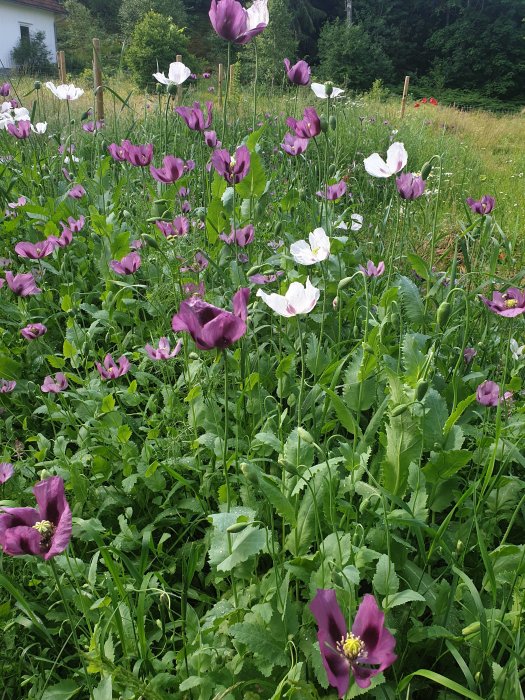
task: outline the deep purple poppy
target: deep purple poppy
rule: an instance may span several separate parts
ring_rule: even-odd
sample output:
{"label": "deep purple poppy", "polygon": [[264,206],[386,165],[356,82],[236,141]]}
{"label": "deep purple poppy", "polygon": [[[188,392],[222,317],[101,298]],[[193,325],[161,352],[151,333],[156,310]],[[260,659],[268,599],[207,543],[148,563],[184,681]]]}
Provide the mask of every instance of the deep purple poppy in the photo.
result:
{"label": "deep purple poppy", "polygon": [[127,373],[130,368],[130,364],[128,360],[124,355],[119,358],[115,364],[111,354],[107,354],[104,360],[103,366],[98,362],[95,363],[98,371],[102,379],[108,380],[117,378]]}
{"label": "deep purple poppy", "polygon": [[426,186],[426,182],[421,176],[417,176],[412,173],[404,173],[396,178],[396,186],[399,194],[403,199],[410,200],[416,199],[423,195]]}
{"label": "deep purple poppy", "polygon": [[11,87],[10,83],[6,82],[1,85],[0,86],[0,96],[5,97],[9,96],[10,91]]}
{"label": "deep purple poppy", "polygon": [[114,143],[113,143],[108,146],[108,150],[111,156],[115,161],[120,162],[127,160],[127,148],[124,141],[122,141],[120,146]]}
{"label": "deep purple poppy", "polygon": [[229,245],[236,243],[239,247],[243,248],[253,242],[254,238],[254,228],[252,224],[250,224],[245,227],[238,229],[232,230],[229,235],[224,234],[220,234],[219,238]]}
{"label": "deep purple poppy", "polygon": [[205,287],[204,282],[201,281],[198,285],[192,282],[190,282],[183,284],[183,291],[186,297],[197,296],[204,298],[205,294]]}
{"label": "deep purple poppy", "polygon": [[257,273],[248,277],[249,282],[253,284],[257,284],[261,285],[271,283],[276,281],[280,276],[284,275],[284,271],[278,271],[275,273],[266,273],[268,274]]}
{"label": "deep purple poppy", "polygon": [[368,260],[366,267],[359,265],[359,269],[365,276],[370,277],[378,277],[384,274],[385,268],[385,263],[381,260],[376,267],[372,260]]}
{"label": "deep purple poppy", "polygon": [[475,348],[470,347],[466,347],[463,352],[463,356],[466,363],[467,364],[469,364],[474,358],[477,354],[477,352]]}
{"label": "deep purple poppy", "polygon": [[374,597],[369,594],[365,595],[357,611],[351,632],[348,632],[344,617],[337,603],[335,590],[318,589],[316,595],[309,606],[318,624],[318,638],[322,659],[330,685],[337,689],[340,699],[348,692],[350,679],[349,672],[353,674],[356,684],[361,688],[367,688],[372,683],[370,679],[393,664],[397,657],[394,653],[395,637],[384,627],[384,614],[378,607]]}
{"label": "deep purple poppy", "polygon": [[72,517],[70,508],[65,497],[64,482],[60,477],[54,476],[37,483],[33,489],[38,508],[3,508],[0,514],[0,545],[5,553],[12,556],[30,554],[42,557],[47,560],[63,552],[67,547],[71,538],[72,530]]}
{"label": "deep purple poppy", "polygon": [[237,184],[247,175],[250,169],[250,152],[245,144],[237,149],[233,156],[225,149],[221,149],[215,150],[211,157],[211,163],[220,176],[224,177],[229,184]]}
{"label": "deep purple poppy", "polygon": [[184,160],[168,155],[163,158],[163,168],[156,168],[152,165],[150,165],[150,172],[154,179],[165,184],[172,184],[182,177],[184,173]]}
{"label": "deep purple poppy", "polygon": [[36,244],[29,242],[21,242],[17,244],[14,249],[17,254],[21,257],[35,260],[36,259],[41,259],[53,253],[53,252],[57,246],[57,237],[50,237]]}
{"label": "deep purple poppy", "polygon": [[495,205],[495,198],[489,195],[483,195],[480,200],[475,201],[472,197],[467,198],[466,202],[472,211],[475,213],[483,215],[488,214],[494,209]]}
{"label": "deep purple poppy", "polygon": [[47,393],[51,393],[55,394],[63,391],[68,388],[68,382],[67,377],[62,373],[60,372],[55,375],[54,381],[50,375],[46,376],[41,387],[42,392]]}
{"label": "deep purple poppy", "polygon": [[269,19],[267,5],[268,0],[255,0],[247,11],[237,0],[212,0],[209,12],[209,17],[212,25],[217,34],[223,39],[240,44],[246,44],[255,36],[262,32],[267,26]]}
{"label": "deep purple poppy", "polygon": [[314,107],[307,107],[304,111],[303,119],[297,120],[292,117],[286,118],[286,123],[295,133],[297,137],[310,139],[318,136],[321,132],[321,126],[320,119]]}
{"label": "deep purple poppy", "polygon": [[334,201],[340,198],[345,194],[347,190],[346,181],[342,180],[335,184],[326,187],[325,191],[316,191],[317,196],[324,198],[330,201]]}
{"label": "deep purple poppy", "polygon": [[31,132],[31,122],[28,120],[19,120],[17,124],[11,123],[7,123],[7,130],[10,134],[18,139],[23,139],[28,138]]}
{"label": "deep purple poppy", "polygon": [[128,275],[133,274],[141,267],[141,257],[137,252],[133,251],[119,261],[113,259],[110,263],[112,270],[119,275]]}
{"label": "deep purple poppy", "polygon": [[184,200],[181,205],[181,210],[183,214],[186,214],[190,212],[192,207],[191,208],[191,204],[188,200]]}
{"label": "deep purple poppy", "polygon": [[3,378],[0,378],[0,393],[9,393],[13,392],[16,386],[16,381],[12,380],[7,380]]}
{"label": "deep purple poppy", "polygon": [[41,289],[37,287],[34,277],[31,273],[22,273],[14,275],[11,271],[6,271],[5,275],[6,281],[10,289],[18,296],[24,297],[41,293]]}
{"label": "deep purple poppy", "polygon": [[177,107],[174,111],[180,116],[181,116],[187,125],[191,130],[200,131],[202,132],[209,128],[212,122],[213,105],[211,101],[206,101],[207,117],[205,118],[199,102],[195,101],[190,109],[190,107]]}
{"label": "deep purple poppy", "polygon": [[309,66],[304,60],[300,60],[292,66],[289,59],[285,57],[284,62],[287,76],[291,83],[302,86],[308,85],[311,75],[311,71]]}
{"label": "deep purple poppy", "polygon": [[0,484],[4,483],[11,478],[14,472],[13,464],[6,462],[0,462]]}
{"label": "deep purple poppy", "polygon": [[525,312],[525,293],[516,288],[511,287],[503,295],[500,291],[494,291],[492,301],[483,296],[479,296],[487,308],[499,315],[505,317],[514,317]]}
{"label": "deep purple poppy", "polygon": [[295,156],[300,155],[305,152],[308,146],[309,142],[309,138],[300,138],[288,132],[287,132],[284,137],[281,147],[288,155]]}
{"label": "deep purple poppy", "polygon": [[104,120],[97,120],[95,121],[89,121],[82,125],[83,130],[89,133],[93,133],[102,129],[105,127]]}
{"label": "deep purple poppy", "polygon": [[246,333],[246,324],[242,317],[246,317],[246,306],[249,293],[241,289],[233,297],[234,314],[214,306],[197,297],[193,297],[181,303],[179,311],[172,319],[172,330],[177,331],[184,331],[189,333],[199,349],[208,350],[215,348],[226,348],[236,341]]}
{"label": "deep purple poppy", "polygon": [[20,334],[27,340],[34,340],[44,335],[47,331],[47,327],[39,322],[34,324],[28,324],[27,326],[20,330]]}
{"label": "deep purple poppy", "polygon": [[[85,224],[85,218],[82,214],[77,221],[73,217],[69,217],[67,226],[71,231],[76,233],[81,231]],[[65,229],[67,227],[62,221],[61,224]]]}
{"label": "deep purple poppy", "polygon": [[132,144],[129,140],[125,140],[121,143],[125,150],[125,159],[131,164],[137,167],[145,167],[151,164],[153,156],[153,143],[136,145]]}
{"label": "deep purple poppy", "polygon": [[179,339],[174,349],[170,351],[170,343],[167,337],[160,337],[158,344],[158,348],[153,348],[150,344],[146,344],[145,349],[149,357],[153,360],[166,360],[174,357],[179,354],[182,346],[182,340]]}
{"label": "deep purple poppy", "polygon": [[211,130],[212,131],[204,131],[204,137],[206,145],[212,148],[220,148],[222,144],[218,139],[215,131]]}
{"label": "deep purple poppy", "polygon": [[70,197],[74,199],[81,199],[86,193],[86,191],[81,184],[76,184],[69,190],[68,195]]}
{"label": "deep purple poppy", "polygon": [[480,405],[493,407],[496,406],[503,401],[509,401],[512,397],[512,392],[505,392],[502,396],[501,393],[500,386],[496,383],[490,380],[486,380],[477,387],[476,394],[476,400]]}

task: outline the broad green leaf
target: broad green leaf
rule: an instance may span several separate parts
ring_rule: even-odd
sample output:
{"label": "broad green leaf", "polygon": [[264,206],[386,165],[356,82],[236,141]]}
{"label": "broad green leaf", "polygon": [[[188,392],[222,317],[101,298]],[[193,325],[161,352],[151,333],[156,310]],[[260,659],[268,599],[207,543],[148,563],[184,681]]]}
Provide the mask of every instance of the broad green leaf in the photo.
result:
{"label": "broad green leaf", "polygon": [[399,579],[395,571],[394,565],[386,554],[382,554],[379,558],[376,568],[376,572],[373,578],[372,583],[375,591],[382,596],[388,596],[397,593],[399,586]]}
{"label": "broad green leaf", "polygon": [[431,452],[430,461],[423,468],[423,472],[427,480],[431,483],[435,483],[452,477],[470,461],[472,457],[472,453],[468,450],[449,450],[451,451]]}
{"label": "broad green leaf", "polygon": [[413,602],[417,601],[421,602],[425,602],[425,598],[418,592],[408,589],[389,596],[384,599],[382,605],[384,609],[388,609],[404,604],[408,602]]}
{"label": "broad green leaf", "polygon": [[0,377],[11,380],[18,379],[20,375],[21,367],[20,363],[12,358],[2,354],[0,354]]}
{"label": "broad green leaf", "polygon": [[250,169],[247,176],[242,181],[236,185],[236,191],[240,198],[252,198],[261,196],[265,190],[266,186],[266,176],[262,164],[260,156],[253,151],[250,155]]}
{"label": "broad green leaf", "polygon": [[68,700],[76,695],[80,689],[73,680],[64,680],[57,684],[46,689],[41,696],[41,700]]}
{"label": "broad green leaf", "polygon": [[411,280],[401,275],[398,280],[399,292],[403,309],[407,316],[414,326],[420,327],[424,321],[425,317],[424,307],[418,287]]}

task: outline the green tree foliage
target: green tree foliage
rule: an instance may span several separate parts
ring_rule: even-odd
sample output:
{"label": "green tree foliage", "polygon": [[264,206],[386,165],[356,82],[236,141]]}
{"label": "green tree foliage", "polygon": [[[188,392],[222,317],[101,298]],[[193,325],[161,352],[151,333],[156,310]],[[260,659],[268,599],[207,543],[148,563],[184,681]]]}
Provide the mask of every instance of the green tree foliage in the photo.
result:
{"label": "green tree foliage", "polygon": [[11,59],[18,70],[27,74],[36,75],[48,74],[51,70],[51,56],[46,44],[46,35],[42,30],[30,35],[29,40],[25,38],[21,37],[16,45],[11,52]]}
{"label": "green tree foliage", "polygon": [[65,51],[68,71],[82,70],[91,66],[93,51],[92,40],[95,36],[103,41],[106,52],[108,46],[105,32],[100,21],[96,18],[86,6],[77,0],[65,0],[64,7],[67,12],[66,18],[57,25],[57,41],[59,49]]}
{"label": "green tree foliage", "polygon": [[387,82],[392,76],[392,64],[389,58],[368,33],[359,25],[348,25],[345,21],[338,19],[324,25],[321,31],[319,42],[320,74],[323,79],[333,81],[338,85],[344,85],[352,89],[361,91],[369,89],[373,82],[379,78]]}
{"label": "green tree foliage", "polygon": [[122,0],[118,15],[121,31],[125,38],[130,37],[137,23],[142,20],[147,13],[152,11],[171,18],[175,22],[177,26],[182,28],[186,26],[188,17],[183,0]]}
{"label": "green tree foliage", "polygon": [[154,86],[155,81],[151,74],[158,71],[167,72],[170,63],[174,61],[177,54],[182,54],[187,62],[191,63],[191,57],[188,53],[188,40],[183,29],[178,27],[164,16],[150,10],[136,25],[130,40],[130,44],[126,52],[126,61],[138,85],[143,88]]}
{"label": "green tree foliage", "polygon": [[122,0],[82,0],[82,3],[99,22],[103,22],[104,27],[107,33],[116,33],[119,27],[118,20],[118,15]]}

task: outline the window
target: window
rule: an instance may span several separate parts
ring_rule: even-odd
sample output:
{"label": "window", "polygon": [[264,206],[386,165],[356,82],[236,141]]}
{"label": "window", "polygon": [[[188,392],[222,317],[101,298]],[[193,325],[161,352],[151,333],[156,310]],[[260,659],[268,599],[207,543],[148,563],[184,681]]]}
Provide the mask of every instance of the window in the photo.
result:
{"label": "window", "polygon": [[29,26],[25,25],[20,25],[20,31],[21,43],[24,44],[29,45],[30,41],[30,31]]}

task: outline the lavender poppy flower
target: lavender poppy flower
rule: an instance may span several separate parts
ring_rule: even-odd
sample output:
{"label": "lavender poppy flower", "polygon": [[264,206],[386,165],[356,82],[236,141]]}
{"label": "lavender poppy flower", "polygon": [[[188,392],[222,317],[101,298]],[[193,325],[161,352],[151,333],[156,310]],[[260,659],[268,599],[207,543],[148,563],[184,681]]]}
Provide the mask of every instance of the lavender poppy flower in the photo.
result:
{"label": "lavender poppy flower", "polygon": [[117,360],[118,366],[113,359],[111,354],[107,354],[104,360],[103,366],[98,362],[95,363],[98,371],[102,379],[108,380],[117,378],[122,376],[128,372],[130,368],[130,363],[124,355]]}
{"label": "lavender poppy flower", "polygon": [[475,348],[470,347],[466,347],[463,352],[464,362],[469,365],[477,354],[477,352]]}
{"label": "lavender poppy flower", "polygon": [[262,285],[274,282],[281,276],[284,275],[284,271],[278,271],[275,273],[269,273],[265,274],[259,273],[249,276],[248,279],[250,283],[255,284]]}
{"label": "lavender poppy flower", "polygon": [[39,322],[34,324],[28,324],[27,326],[20,330],[20,334],[26,339],[31,341],[36,339],[44,335],[47,331],[47,327]]}
{"label": "lavender poppy flower", "polygon": [[6,82],[1,85],[0,86],[0,96],[4,97],[8,97],[10,92],[11,86],[8,82]]}
{"label": "lavender poppy flower", "polygon": [[490,380],[486,380],[477,387],[476,394],[476,400],[480,405],[493,407],[496,406],[503,401],[507,401],[512,398],[512,392],[506,392],[502,395],[498,384]]}
{"label": "lavender poppy flower", "polygon": [[287,118],[286,123],[291,129],[293,129],[297,137],[309,139],[318,136],[321,132],[321,126],[320,119],[314,107],[307,107],[304,111],[302,120],[297,120],[292,117]]}
{"label": "lavender poppy flower", "polygon": [[170,353],[170,345],[169,340],[165,337],[161,337],[158,344],[158,348],[153,348],[150,344],[146,344],[145,349],[149,357],[153,360],[166,360],[174,357],[179,354],[182,346],[182,340],[179,339],[174,349]]}
{"label": "lavender poppy flower", "polygon": [[26,138],[30,135],[31,131],[31,122],[27,120],[20,120],[17,124],[11,123],[7,123],[7,131],[13,136],[20,140]]}
{"label": "lavender poppy flower", "polygon": [[41,289],[36,286],[35,279],[31,273],[24,273],[13,275],[11,271],[6,271],[5,275],[6,281],[10,289],[18,296],[24,297],[41,293]]}
{"label": "lavender poppy flower", "polygon": [[514,317],[525,312],[525,294],[518,289],[511,287],[503,294],[498,291],[494,291],[492,301],[483,296],[479,296],[487,308],[499,315],[505,317]]}
{"label": "lavender poppy flower", "polygon": [[269,0],[255,0],[247,11],[237,0],[212,0],[209,12],[209,18],[214,29],[221,38],[240,44],[245,44],[265,29],[269,21],[269,16],[267,4]]}
{"label": "lavender poppy flower", "polygon": [[114,143],[113,143],[108,146],[108,150],[111,156],[115,161],[120,162],[127,160],[127,147],[123,141],[120,146]]}
{"label": "lavender poppy flower", "polygon": [[229,235],[224,234],[220,234],[219,238],[229,245],[235,243],[242,248],[244,248],[254,241],[254,228],[252,224],[250,224],[243,228],[232,230]]}
{"label": "lavender poppy flower", "polygon": [[76,199],[81,199],[86,193],[86,191],[81,184],[76,184],[69,190],[68,195],[70,197]]}
{"label": "lavender poppy flower", "polygon": [[8,207],[12,209],[13,209],[24,206],[27,202],[27,198],[23,196],[20,196],[16,202],[12,202],[8,203]]}
{"label": "lavender poppy flower", "polygon": [[[73,232],[80,232],[83,228],[85,224],[85,218],[82,214],[77,221],[72,217],[68,217],[68,223],[67,227]],[[66,228],[66,225],[61,221],[62,228]]]}
{"label": "lavender poppy flower", "polygon": [[211,157],[211,163],[220,176],[224,177],[227,182],[234,185],[240,182],[248,173],[250,169],[250,153],[247,146],[243,145],[237,149],[234,155],[230,156],[230,153],[225,149],[221,149],[215,150]]}
{"label": "lavender poppy flower", "polygon": [[113,271],[120,275],[129,275],[134,273],[141,267],[141,257],[137,252],[133,251],[119,261],[115,260],[110,261],[110,265]]}
{"label": "lavender poppy flower", "polygon": [[309,142],[309,138],[300,138],[287,132],[284,137],[281,147],[288,155],[295,156],[300,155],[305,152],[308,146]]}
{"label": "lavender poppy flower", "polygon": [[494,209],[495,205],[495,198],[489,195],[483,195],[480,200],[477,201],[470,197],[466,201],[471,210],[475,213],[483,215],[488,214]]}
{"label": "lavender poppy flower", "polygon": [[184,200],[181,205],[181,210],[183,214],[186,214],[190,212],[192,207],[191,208],[191,204],[188,200]]}
{"label": "lavender poppy flower", "polygon": [[212,148],[220,148],[222,144],[218,139],[215,131],[211,130],[212,131],[204,131],[204,137],[206,145]]}
{"label": "lavender poppy flower", "polygon": [[0,393],[10,393],[15,390],[16,385],[16,381],[13,380],[11,381],[1,378],[0,379]]}
{"label": "lavender poppy flower", "polygon": [[183,199],[184,198],[190,195],[190,189],[184,186],[179,189],[177,195],[178,193],[179,198]]}
{"label": "lavender poppy flower", "polygon": [[197,296],[204,298],[205,294],[205,287],[204,282],[201,281],[198,285],[192,282],[187,283],[183,284],[183,291],[186,297]]}
{"label": "lavender poppy flower", "polygon": [[414,175],[413,173],[404,173],[396,178],[396,184],[399,195],[404,199],[409,200],[413,200],[419,198],[425,190],[426,185],[426,181],[422,179],[422,177]]}
{"label": "lavender poppy flower", "polygon": [[89,121],[82,125],[83,130],[89,133],[93,133],[102,129],[103,129],[105,125],[103,120],[98,120],[94,121]]}
{"label": "lavender poppy flower", "polygon": [[165,184],[172,184],[182,177],[184,173],[184,160],[168,155],[163,158],[163,168],[156,168],[152,165],[150,165],[150,172],[154,179]]}
{"label": "lavender poppy flower", "polygon": [[21,257],[35,260],[36,259],[41,259],[53,253],[57,245],[55,237],[49,237],[43,241],[35,244],[28,242],[21,242],[17,244],[14,249],[17,254]]}
{"label": "lavender poppy flower", "polygon": [[34,486],[33,491],[39,508],[3,508],[0,514],[0,545],[5,553],[12,556],[30,554],[42,557],[47,560],[63,552],[67,547],[71,538],[72,528],[72,515],[65,496],[64,483],[60,477],[55,476],[41,481]]}
{"label": "lavender poppy flower", "polygon": [[153,156],[153,144],[135,145],[126,140],[122,142],[124,146],[125,144],[126,159],[129,163],[137,167],[145,167],[151,164]]}
{"label": "lavender poppy flower", "polygon": [[310,80],[311,72],[309,65],[304,60],[300,60],[292,66],[289,59],[285,57],[284,62],[287,76],[291,83],[301,86],[307,86]]}
{"label": "lavender poppy flower", "polygon": [[365,595],[357,611],[351,631],[348,633],[344,617],[337,603],[335,590],[318,589],[316,595],[310,604],[310,608],[318,624],[318,638],[322,659],[330,685],[336,688],[341,699],[348,691],[350,679],[349,672],[353,674],[356,684],[361,688],[368,688],[371,683],[370,679],[393,664],[397,657],[394,653],[395,637],[384,627],[384,614],[378,607],[374,597],[369,594]]}
{"label": "lavender poppy flower", "polygon": [[59,372],[55,376],[54,380],[50,375],[46,376],[41,387],[42,392],[47,393],[51,393],[55,394],[63,391],[68,388],[68,382],[67,378],[64,374]]}
{"label": "lavender poppy flower", "polygon": [[209,265],[209,262],[207,258],[200,251],[196,253],[194,257],[195,263],[196,268],[201,271],[206,269]]}
{"label": "lavender poppy flower", "polygon": [[0,484],[4,483],[11,478],[14,472],[13,464],[6,462],[0,462]]}
{"label": "lavender poppy flower", "polygon": [[374,264],[370,259],[367,263],[366,268],[360,264],[359,269],[365,276],[370,277],[378,277],[384,274],[385,268],[385,264],[382,260],[378,263],[377,268]]}
{"label": "lavender poppy flower", "polygon": [[211,101],[206,101],[207,117],[205,118],[199,102],[194,102],[192,107],[177,107],[174,111],[180,116],[181,116],[187,125],[191,130],[200,131],[202,132],[210,127],[212,120],[213,105]]}
{"label": "lavender poppy flower", "polygon": [[191,298],[181,303],[178,313],[172,317],[172,330],[177,331],[184,331],[189,333],[199,349],[208,350],[215,348],[223,349],[231,345],[246,333],[246,324],[242,317],[246,318],[246,307],[249,291],[239,290],[234,297],[234,314],[214,306],[196,297]]}
{"label": "lavender poppy flower", "polygon": [[202,74],[202,78],[205,79],[209,79],[211,77],[211,73],[209,72],[205,72]]}
{"label": "lavender poppy flower", "polygon": [[330,201],[334,201],[340,198],[345,194],[347,190],[346,181],[342,180],[335,184],[326,187],[325,191],[316,191],[317,196],[324,198]]}
{"label": "lavender poppy flower", "polygon": [[54,240],[57,247],[63,248],[67,246],[72,242],[73,236],[71,229],[64,227],[61,234],[59,238],[52,236],[48,237]]}

